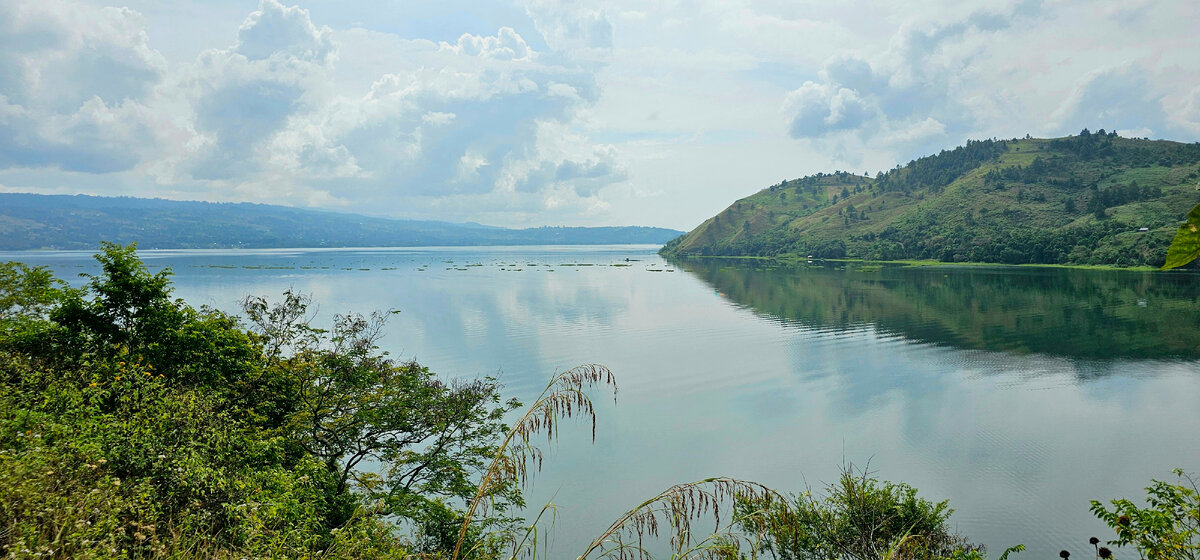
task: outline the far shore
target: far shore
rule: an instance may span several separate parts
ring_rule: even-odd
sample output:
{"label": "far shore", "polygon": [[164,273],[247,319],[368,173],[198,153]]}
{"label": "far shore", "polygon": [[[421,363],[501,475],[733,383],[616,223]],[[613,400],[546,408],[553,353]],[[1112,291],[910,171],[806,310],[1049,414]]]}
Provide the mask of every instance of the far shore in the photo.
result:
{"label": "far shore", "polygon": [[1158,267],[1144,266],[1124,267],[1113,265],[1079,264],[1017,264],[978,262],[949,262],[934,260],[873,260],[857,258],[811,258],[791,253],[775,256],[751,256],[691,255],[671,258],[694,259],[728,259],[766,261],[773,261],[789,265],[807,262],[831,262],[870,265],[901,265],[911,267],[1006,267],[1035,268],[1059,268],[1070,269],[1136,271],[1144,272],[1151,271],[1160,271]]}

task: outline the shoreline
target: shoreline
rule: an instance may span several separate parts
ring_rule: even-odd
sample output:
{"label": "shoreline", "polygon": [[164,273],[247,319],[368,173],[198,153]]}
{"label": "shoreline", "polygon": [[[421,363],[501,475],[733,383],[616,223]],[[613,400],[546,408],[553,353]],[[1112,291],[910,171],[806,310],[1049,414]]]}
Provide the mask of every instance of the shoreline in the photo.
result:
{"label": "shoreline", "polygon": [[899,260],[875,260],[856,258],[808,258],[793,254],[786,254],[775,256],[731,255],[665,255],[659,254],[668,260],[707,259],[730,259],[737,260],[770,261],[791,265],[809,262],[826,262],[849,263],[869,265],[902,265],[906,267],[979,267],[1032,268],[1047,268],[1144,272],[1168,272],[1152,266],[1123,267],[1114,265],[1096,264],[1027,263],[1017,264],[981,262],[948,262],[933,260],[907,259]]}

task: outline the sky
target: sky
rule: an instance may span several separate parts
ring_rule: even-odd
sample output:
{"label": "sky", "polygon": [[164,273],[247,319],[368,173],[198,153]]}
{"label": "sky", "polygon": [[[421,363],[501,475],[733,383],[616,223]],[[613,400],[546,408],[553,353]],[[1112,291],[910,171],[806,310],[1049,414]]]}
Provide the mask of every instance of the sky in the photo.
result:
{"label": "sky", "polygon": [[185,200],[257,202],[395,217],[522,227],[549,225],[644,225],[690,229],[736,200],[782,180],[840,170],[871,174],[973,139],[1058,136],[1103,128],[1128,136],[1195,142],[1200,136],[1200,3],[1194,0],[877,2],[812,0],[500,1],[435,0],[281,1],[5,0],[0,3],[0,192],[156,197]]}

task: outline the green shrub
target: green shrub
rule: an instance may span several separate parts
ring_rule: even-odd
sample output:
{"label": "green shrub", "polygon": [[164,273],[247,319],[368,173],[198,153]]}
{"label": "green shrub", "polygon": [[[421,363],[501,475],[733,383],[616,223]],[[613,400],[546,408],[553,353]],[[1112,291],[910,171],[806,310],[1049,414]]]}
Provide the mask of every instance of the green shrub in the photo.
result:
{"label": "green shrub", "polygon": [[769,500],[741,501],[737,506],[745,531],[762,535],[761,550],[783,560],[824,560],[830,558],[873,560],[888,558],[977,558],[983,547],[972,545],[949,528],[947,522],[952,512],[946,501],[932,502],[918,496],[916,489],[905,484],[880,481],[864,470],[856,470],[851,466],[843,470],[837,482],[826,486],[824,497],[814,497],[811,491],[793,495],[789,501]]}
{"label": "green shrub", "polygon": [[[419,363],[393,361],[375,346],[385,316],[343,315],[328,332],[307,324],[306,299],[289,293],[278,305],[251,297],[244,308],[252,327],[220,311],[193,308],[171,297],[170,271],[151,274],[137,257],[135,247],[105,244],[97,257],[103,269],[81,289],[66,288],[44,269],[10,263],[0,267],[0,531],[0,556],[25,557],[405,557],[413,548],[435,550],[454,543],[465,502],[476,495],[476,480],[507,428],[500,420],[517,402],[500,402],[499,386],[491,379],[446,384]],[[495,516],[522,499],[516,484],[506,484],[487,491]],[[469,535],[480,539],[495,518],[484,516]]]}
{"label": "green shrub", "polygon": [[1128,499],[1118,499],[1111,502],[1112,510],[1096,500],[1091,502],[1091,511],[1115,531],[1117,538],[1108,542],[1114,545],[1135,547],[1141,558],[1152,560],[1182,559],[1195,560],[1200,557],[1200,493],[1194,480],[1178,468],[1175,472],[1177,480],[1173,483],[1155,480],[1147,489],[1147,507],[1139,507]]}

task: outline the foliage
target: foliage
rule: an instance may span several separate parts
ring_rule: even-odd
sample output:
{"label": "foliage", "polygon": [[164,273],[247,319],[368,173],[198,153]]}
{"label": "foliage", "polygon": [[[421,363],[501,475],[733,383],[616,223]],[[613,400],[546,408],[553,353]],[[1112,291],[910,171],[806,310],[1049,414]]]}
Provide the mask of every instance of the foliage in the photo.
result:
{"label": "foliage", "polygon": [[[332,475],[339,493],[346,492],[352,484],[371,498],[386,501],[392,515],[429,520],[422,512],[443,509],[439,498],[466,499],[474,495],[476,485],[470,476],[481,469],[491,447],[485,445],[506,431],[501,416],[519,405],[517,401],[499,404],[499,388],[492,378],[463,383],[445,384],[417,362],[396,363],[377,351],[376,342],[381,334],[387,315],[377,312],[368,317],[357,315],[338,315],[330,332],[311,327],[307,321],[308,299],[288,291],[283,302],[271,307],[263,298],[249,297],[243,303],[244,311],[263,344],[266,360],[295,383],[295,409],[288,419],[287,430],[306,453],[323,464]],[[378,473],[360,471],[360,467],[368,460],[387,466]],[[509,500],[519,502],[519,494],[508,493]]]}
{"label": "foliage", "polygon": [[[447,384],[418,363],[393,361],[375,347],[385,316],[340,315],[329,332],[310,325],[305,299],[288,292],[280,305],[249,297],[244,307],[252,328],[214,309],[194,309],[171,297],[170,271],[151,274],[137,257],[135,247],[105,244],[97,257],[103,269],[80,290],[64,288],[44,270],[11,263],[0,269],[0,325],[0,552],[0,556],[58,555],[64,557],[158,556],[403,556],[415,549],[446,549],[433,535],[454,534],[463,517],[461,503],[475,494],[477,474],[495,451],[495,440],[507,430],[501,417],[518,403],[501,403],[494,379]],[[491,494],[499,512],[521,500],[517,488]],[[416,531],[403,541],[397,523],[404,521]]]}
{"label": "foliage", "polygon": [[[810,491],[795,495],[788,501],[753,499],[740,500],[738,507],[744,514],[742,523],[748,531],[764,535],[760,549],[782,560],[823,560],[829,558],[872,560],[884,558],[969,558],[979,554],[982,548],[969,543],[949,529],[948,520],[952,512],[946,501],[934,503],[918,496],[916,489],[904,484],[877,480],[868,471],[844,467],[838,482],[826,486],[826,497],[814,497]],[[761,515],[750,514],[761,510]]]}
{"label": "foliage", "polygon": [[892,171],[879,177],[877,183],[882,190],[891,190],[912,191],[918,188],[929,187],[936,191],[948,185],[965,173],[981,166],[986,162],[998,157],[1007,147],[1006,142],[990,140],[974,141],[968,140],[966,144],[949,151],[943,149],[939,154],[920,158],[911,162],[903,168]]}
{"label": "foliage", "polygon": [[1115,531],[1117,538],[1108,542],[1115,546],[1134,546],[1143,560],[1194,559],[1200,558],[1200,491],[1192,477],[1177,469],[1175,473],[1178,479],[1174,483],[1155,480],[1147,489],[1147,507],[1139,507],[1128,499],[1119,499],[1111,501],[1112,509],[1097,501],[1091,501],[1091,511]]}
{"label": "foliage", "polygon": [[1200,205],[1197,205],[1189,212],[1185,223],[1180,225],[1166,255],[1166,262],[1160,267],[1164,270],[1185,266],[1200,256]]}
{"label": "foliage", "polygon": [[16,262],[0,263],[0,321],[12,320],[18,318],[43,317],[62,293],[63,283],[55,279],[50,271],[44,267],[32,267]]}

